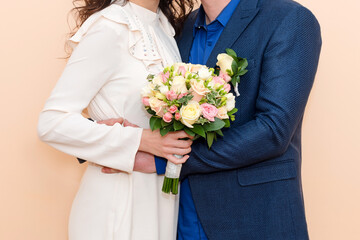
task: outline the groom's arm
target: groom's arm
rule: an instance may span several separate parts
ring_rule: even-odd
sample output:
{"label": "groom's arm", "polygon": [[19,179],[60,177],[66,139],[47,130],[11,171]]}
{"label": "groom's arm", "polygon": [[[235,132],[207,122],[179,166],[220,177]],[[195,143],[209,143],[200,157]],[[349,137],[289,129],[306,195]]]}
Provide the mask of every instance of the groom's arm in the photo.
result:
{"label": "groom's arm", "polygon": [[263,59],[259,93],[256,103],[256,112],[254,119],[240,126],[233,127],[225,131],[225,136],[214,143],[210,151],[205,143],[196,143],[192,145],[193,150],[188,161],[182,166],[182,178],[190,174],[207,173],[240,168],[282,155],[287,149],[296,128],[301,121],[310,91],[312,87],[317,68],[321,45],[320,28],[316,19],[308,10],[302,8],[288,15],[274,33]]}

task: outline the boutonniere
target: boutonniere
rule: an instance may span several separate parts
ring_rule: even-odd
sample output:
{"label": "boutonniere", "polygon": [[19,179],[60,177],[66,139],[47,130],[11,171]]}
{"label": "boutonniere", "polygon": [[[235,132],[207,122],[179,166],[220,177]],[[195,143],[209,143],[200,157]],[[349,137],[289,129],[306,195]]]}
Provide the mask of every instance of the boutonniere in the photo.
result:
{"label": "boutonniere", "polygon": [[240,77],[246,74],[249,71],[247,70],[248,62],[246,58],[244,58],[238,57],[235,51],[229,48],[227,48],[225,53],[219,54],[217,57],[218,62],[215,64],[220,68],[220,72],[219,75],[225,75],[225,73],[231,78],[231,82],[234,88],[235,93],[237,97],[240,96],[239,89],[238,91],[238,86],[240,82]]}

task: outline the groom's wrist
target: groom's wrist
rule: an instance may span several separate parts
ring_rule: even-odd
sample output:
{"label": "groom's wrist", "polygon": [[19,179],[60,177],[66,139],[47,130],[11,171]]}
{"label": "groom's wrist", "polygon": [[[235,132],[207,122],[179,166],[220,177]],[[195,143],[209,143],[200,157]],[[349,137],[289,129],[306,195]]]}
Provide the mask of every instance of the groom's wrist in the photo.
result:
{"label": "groom's wrist", "polygon": [[167,162],[167,160],[163,158],[156,156],[155,155],[155,159],[156,173],[159,175],[161,175],[165,174]]}

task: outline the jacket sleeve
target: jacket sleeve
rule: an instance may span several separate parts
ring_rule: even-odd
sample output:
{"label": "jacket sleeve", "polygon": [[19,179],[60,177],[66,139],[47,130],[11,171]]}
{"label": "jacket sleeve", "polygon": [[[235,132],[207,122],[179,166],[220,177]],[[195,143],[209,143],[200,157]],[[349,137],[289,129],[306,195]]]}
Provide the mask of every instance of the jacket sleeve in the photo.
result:
{"label": "jacket sleeve", "polygon": [[128,172],[132,172],[134,164],[135,155],[139,148],[142,132],[141,128],[122,127],[119,123],[112,126],[108,126],[101,124],[97,124],[83,117],[81,114],[101,88],[114,78],[116,66],[122,61],[121,56],[121,32],[117,32],[116,24],[105,19],[101,19],[92,26],[84,36],[75,48],[69,60],[63,73],[46,103],[40,115],[38,125],[38,134],[41,140],[47,143],[55,148],[68,154],[108,167]]}
{"label": "jacket sleeve", "polygon": [[259,93],[256,102],[256,114],[252,120],[242,125],[227,130],[224,137],[215,142],[210,151],[204,143],[195,143],[192,147],[193,151],[188,161],[183,165],[181,179],[191,174],[206,173],[235,169],[247,166],[282,155],[287,149],[295,130],[300,124],[317,69],[321,45],[320,27],[316,19],[309,10],[301,7],[290,11],[276,29],[268,45],[263,57]]}

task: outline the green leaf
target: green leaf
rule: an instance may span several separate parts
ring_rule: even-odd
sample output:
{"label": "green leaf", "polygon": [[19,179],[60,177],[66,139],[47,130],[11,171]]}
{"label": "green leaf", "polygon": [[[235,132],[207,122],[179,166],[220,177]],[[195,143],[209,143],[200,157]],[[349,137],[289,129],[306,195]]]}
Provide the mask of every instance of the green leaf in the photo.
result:
{"label": "green leaf", "polygon": [[221,130],[216,130],[215,132],[219,135],[223,137],[224,136]]}
{"label": "green leaf", "polygon": [[231,80],[231,82],[234,88],[235,88],[236,84],[236,77],[233,77]]}
{"label": "green leaf", "polygon": [[221,129],[225,126],[225,122],[222,120],[218,118],[215,118],[215,121],[204,125],[204,128],[206,132],[215,131]]}
{"label": "green leaf", "polygon": [[169,123],[165,122],[162,118],[161,123],[161,127],[165,127],[171,125],[171,123]]}
{"label": "green leaf", "polygon": [[161,136],[164,136],[171,130],[172,126],[170,125],[165,127],[161,129],[160,128],[160,132]]}
{"label": "green leaf", "polygon": [[199,135],[197,135],[191,140],[194,141],[200,138],[202,136]]}
{"label": "green leaf", "polygon": [[232,115],[236,113],[237,111],[238,113],[238,109],[236,108],[233,109],[226,114],[231,115]]}
{"label": "green leaf", "polygon": [[233,76],[234,74],[231,70],[227,69],[226,70],[226,71],[229,76]]}
{"label": "green leaf", "polygon": [[174,121],[173,126],[175,131],[178,131],[183,129],[184,127],[184,125],[179,121]]}
{"label": "green leaf", "polygon": [[233,75],[236,75],[238,71],[238,65],[236,61],[234,59],[232,62],[231,68],[233,69],[231,69],[233,73]]}
{"label": "green leaf", "polygon": [[231,56],[234,57],[238,58],[237,57],[237,54],[236,53],[233,49],[227,48],[226,49],[226,53]]}
{"label": "green leaf", "polygon": [[147,108],[146,109],[146,110],[149,114],[154,115],[156,115],[156,112],[150,109],[152,108],[149,107]]}
{"label": "green leaf", "polygon": [[211,148],[212,145],[215,137],[215,133],[213,132],[207,132],[207,137],[206,137],[209,149],[210,148]]}
{"label": "green leaf", "polygon": [[243,70],[242,70],[239,72],[238,73],[239,76],[241,76],[245,75],[248,71],[249,70],[245,69]]}
{"label": "green leaf", "polygon": [[206,136],[204,128],[200,125],[193,125],[194,128],[192,128],[192,131],[201,136],[205,138],[206,138]]}
{"label": "green leaf", "polygon": [[156,130],[160,128],[161,128],[161,123],[162,119],[154,116],[153,115],[150,119],[150,127],[152,131]]}
{"label": "green leaf", "polygon": [[239,62],[239,67],[242,69],[240,70],[244,70],[248,65],[248,62],[246,58],[242,58]]}
{"label": "green leaf", "polygon": [[231,120],[227,119],[222,120],[225,122],[225,126],[223,127],[229,128],[231,124],[230,125],[230,121]]}
{"label": "green leaf", "polygon": [[184,131],[191,136],[195,136],[196,134],[191,130],[189,129],[191,128],[186,127],[185,126]]}

